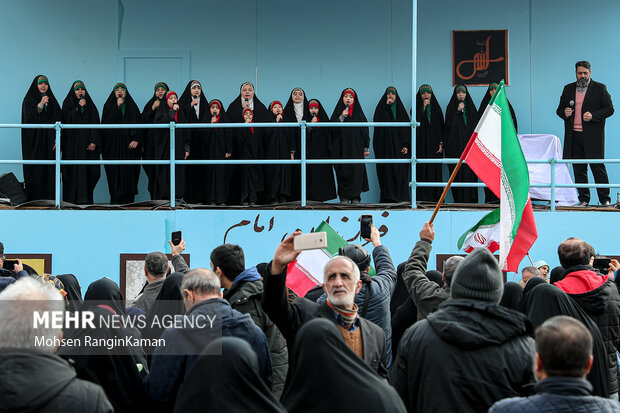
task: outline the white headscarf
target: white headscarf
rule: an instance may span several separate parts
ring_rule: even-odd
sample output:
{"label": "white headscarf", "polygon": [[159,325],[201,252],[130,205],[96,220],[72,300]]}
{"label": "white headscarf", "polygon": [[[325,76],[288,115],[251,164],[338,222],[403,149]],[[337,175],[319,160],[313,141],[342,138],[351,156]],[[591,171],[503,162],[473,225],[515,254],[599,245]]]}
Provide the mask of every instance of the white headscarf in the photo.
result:
{"label": "white headscarf", "polygon": [[[253,112],[254,110],[254,103],[253,96],[248,102],[249,107]],[[255,89],[253,84],[249,82],[246,82],[242,84],[240,90],[244,87],[243,86],[247,84],[251,86],[255,93]],[[241,103],[243,108],[243,98],[241,95],[242,102]]]}
{"label": "white headscarf", "polygon": [[[296,118],[299,123],[302,119],[304,114],[304,108],[303,106],[304,102],[302,98],[302,101],[298,103],[293,102],[293,105]],[[293,92],[297,90],[301,91],[305,98],[305,94],[301,88],[295,88],[291,93],[291,98],[293,93]]]}

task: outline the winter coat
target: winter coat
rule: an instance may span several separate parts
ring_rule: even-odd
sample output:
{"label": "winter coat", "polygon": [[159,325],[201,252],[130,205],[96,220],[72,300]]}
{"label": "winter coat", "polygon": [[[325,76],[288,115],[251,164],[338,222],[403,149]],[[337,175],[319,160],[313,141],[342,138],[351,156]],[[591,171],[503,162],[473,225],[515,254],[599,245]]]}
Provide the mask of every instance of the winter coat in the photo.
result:
{"label": "winter coat", "polygon": [[572,298],[590,317],[599,329],[606,347],[609,360],[609,385],[610,394],[617,393],[619,389],[618,378],[618,370],[616,350],[620,348],[620,295],[613,279],[603,276],[596,272],[594,268],[587,266],[578,266],[567,269],[564,279],[554,284]]}
{"label": "winter coat", "polygon": [[[358,307],[360,316],[374,323],[383,329],[386,339],[387,369],[391,372],[392,362],[392,332],[390,306],[390,302],[396,283],[396,271],[387,247],[380,245],[373,249],[373,259],[376,270],[376,275],[372,277],[372,282],[368,284],[364,282],[360,291],[355,297],[355,303]],[[326,296],[324,293],[316,302],[322,305],[326,300]],[[369,288],[370,292],[367,305],[365,304]],[[364,308],[367,308],[366,313],[363,314]]]}
{"label": "winter coat", "polygon": [[451,299],[440,306],[439,310],[429,315],[426,320],[419,321],[407,330],[401,341],[391,378],[391,382],[403,400],[409,412],[485,412],[496,400],[525,394],[524,386],[533,382],[534,341],[530,336],[531,326],[522,313],[492,303],[468,299]]}
{"label": "winter coat", "polygon": [[489,413],[595,413],[605,413],[620,412],[620,402],[591,395],[592,386],[587,380],[574,377],[549,377],[536,384],[534,388],[536,394],[526,398],[511,398],[500,401],[494,404],[489,411]]}
{"label": "winter coat", "polygon": [[[301,297],[292,303],[288,301],[286,289],[286,270],[280,274],[271,274],[271,263],[267,269],[267,275],[264,279],[264,288],[262,304],[263,310],[277,326],[287,341],[288,348],[292,348],[297,333],[303,324],[315,318],[324,318],[337,323],[333,310],[325,303],[321,305]],[[361,317],[359,319],[363,345],[364,361],[382,377],[387,378],[388,374],[386,364],[386,341],[384,331],[375,324]]]}
{"label": "winter coat", "polygon": [[[205,346],[217,338],[223,336],[234,336],[247,341],[258,356],[259,370],[261,376],[270,389],[272,385],[272,370],[267,341],[264,334],[254,323],[249,314],[242,314],[231,308],[227,301],[219,298],[213,298],[201,302],[193,306],[185,316],[193,321],[194,329],[188,321],[188,327],[182,328],[167,328],[160,338],[166,341],[166,345],[156,348],[151,361],[151,370],[145,381],[148,396],[152,401],[171,407],[174,403],[178,389]],[[201,328],[209,319],[214,319],[213,328]]]}
{"label": "winter coat", "polygon": [[426,275],[428,260],[432,247],[430,243],[421,239],[416,243],[408,260],[404,271],[402,277],[410,296],[418,310],[418,320],[425,319],[431,313],[437,310],[442,303],[450,298],[450,290],[448,285],[440,286],[435,282],[430,280]]}
{"label": "winter coat", "polygon": [[249,314],[254,322],[265,334],[270,350],[273,372],[273,388],[274,396],[279,399],[282,393],[288,369],[288,353],[286,341],[278,329],[268,316],[266,315],[261,306],[261,302],[263,291],[263,282],[255,266],[244,271],[236,277],[233,284],[230,289],[225,292],[224,297],[230,304],[232,308],[244,314]]}
{"label": "winter coat", "polygon": [[5,349],[0,350],[0,407],[0,412],[18,412],[22,413],[39,412],[47,412],[80,413],[84,412],[103,413],[110,413],[114,410],[103,390],[99,385],[77,378],[75,371],[69,363],[56,355],[46,354],[24,349]]}

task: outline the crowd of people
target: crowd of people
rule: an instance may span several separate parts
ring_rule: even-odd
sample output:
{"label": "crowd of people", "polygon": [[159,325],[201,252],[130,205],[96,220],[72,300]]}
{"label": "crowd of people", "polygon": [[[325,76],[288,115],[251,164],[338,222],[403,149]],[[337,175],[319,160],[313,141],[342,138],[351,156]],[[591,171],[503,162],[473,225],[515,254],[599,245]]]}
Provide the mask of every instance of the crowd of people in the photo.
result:
{"label": "crowd of people", "polygon": [[[199,81],[191,80],[180,96],[163,82],[155,83],[153,96],[140,110],[124,83],[116,83],[108,97],[100,114],[84,83],[80,80],[73,82],[61,106],[54,95],[47,77],[41,74],[34,78],[22,104],[22,124],[50,124],[60,121],[66,124],[222,123],[307,122],[306,159],[363,159],[370,155],[371,139],[368,127],[329,128],[311,126],[316,122],[411,122],[410,111],[405,108],[395,87],[388,87],[378,101],[372,120],[366,117],[358,94],[351,88],[344,88],[331,115],[318,99],[309,99],[302,88],[293,89],[287,101],[272,100],[266,107],[256,95],[253,84],[247,82],[241,85],[239,96],[226,107],[219,99],[208,100]],[[232,205],[273,204],[300,200],[301,196],[301,173],[298,165],[178,165],[175,170],[175,196],[189,204]],[[250,160],[259,159],[293,160],[301,158],[301,132],[299,127],[206,128],[175,129],[175,158],[179,160]],[[422,85],[416,95],[416,118],[419,122],[415,155],[419,158],[459,157],[498,84],[492,82],[478,109],[464,84],[457,86],[444,113],[429,85]],[[62,159],[71,160],[170,160],[170,131],[166,129],[135,129],[63,129],[61,140]],[[306,168],[307,199],[322,202],[339,198],[341,203],[360,203],[362,193],[369,190],[367,170],[364,164],[312,164]],[[74,204],[93,204],[93,189],[101,177],[99,165],[63,165],[62,170],[62,200]],[[411,171],[409,164],[376,164],[381,203],[410,202]],[[372,146],[376,159],[412,159],[411,130],[406,127],[374,127]],[[140,165],[104,165],[111,204],[130,204],[138,192]],[[50,129],[22,129],[22,155],[24,160],[55,160],[55,131]],[[49,165],[24,165],[25,188],[29,200],[54,199],[54,167]],[[170,166],[144,164],[149,192],[152,200],[170,200]],[[418,164],[417,180],[421,182],[442,182],[442,164]],[[475,203],[479,202],[477,188],[459,188],[452,191],[456,203]],[[417,188],[417,200],[437,201],[442,188]],[[477,182],[476,176],[464,165],[456,177],[457,182]],[[484,202],[499,202],[489,191]]]}
{"label": "crowd of people", "polygon": [[[568,238],[558,245],[559,266],[551,270],[544,260],[523,269],[523,285],[505,281],[496,259],[487,249],[476,249],[466,257],[454,256],[445,261],[441,272],[428,269],[428,261],[436,235],[432,224],[425,223],[407,261],[395,266],[374,225],[367,240],[373,244],[372,258],[361,245],[349,244],[323,266],[323,284],[300,297],[287,288],[287,269],[300,253],[293,248],[298,229],[278,245],[271,260],[248,266],[241,245],[223,244],[210,251],[211,269],[187,267],[182,254],[187,246],[184,239],[176,245],[171,242],[172,268],[165,254],[156,251],[147,255],[144,266],[145,286],[138,296],[124,300],[118,284],[106,277],[89,284],[83,296],[79,278],[72,274],[40,275],[20,261],[4,262],[4,246],[0,243],[0,383],[1,411],[57,412],[191,412],[195,411],[312,412],[339,411],[426,412],[433,411],[490,412],[563,412],[567,411],[618,412],[618,352],[620,345],[620,295],[614,274],[620,267],[614,259],[603,274],[591,266],[596,253],[592,246],[579,238]],[[115,343],[98,351],[79,345],[92,338]],[[63,323],[39,326],[45,312],[60,313]],[[126,320],[118,325],[102,322],[108,318]],[[169,326],[160,324],[167,317],[176,321]],[[84,322],[88,313],[95,325]],[[368,276],[373,263],[377,274]]]}

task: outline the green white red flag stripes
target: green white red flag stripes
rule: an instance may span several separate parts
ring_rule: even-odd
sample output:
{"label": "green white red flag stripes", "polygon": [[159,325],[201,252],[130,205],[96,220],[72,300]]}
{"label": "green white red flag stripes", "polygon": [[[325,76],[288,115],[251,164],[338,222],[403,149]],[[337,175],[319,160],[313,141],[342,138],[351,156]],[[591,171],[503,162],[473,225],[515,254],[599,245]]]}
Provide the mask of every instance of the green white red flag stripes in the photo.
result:
{"label": "green white red flag stripes", "polygon": [[499,208],[484,216],[480,221],[461,236],[458,241],[458,248],[463,250],[468,253],[479,247],[487,248],[492,254],[499,249],[500,231],[499,221],[500,219],[500,210]]}
{"label": "green white red flag stripes", "polygon": [[[518,266],[533,244],[538,236],[529,193],[529,176],[526,162],[521,149],[510,113],[503,82],[502,81],[486,109],[461,157],[476,174],[500,200],[499,219],[496,223],[499,227],[499,239],[492,239],[499,245],[500,257],[500,266],[503,271],[518,272]],[[497,214],[494,210],[476,225],[484,222],[484,226],[472,227],[464,236],[463,243],[466,248],[476,244],[476,234],[479,241],[484,237],[488,245],[492,245],[488,238],[498,233],[490,230],[493,221],[497,219]],[[484,234],[478,230],[485,229]]]}

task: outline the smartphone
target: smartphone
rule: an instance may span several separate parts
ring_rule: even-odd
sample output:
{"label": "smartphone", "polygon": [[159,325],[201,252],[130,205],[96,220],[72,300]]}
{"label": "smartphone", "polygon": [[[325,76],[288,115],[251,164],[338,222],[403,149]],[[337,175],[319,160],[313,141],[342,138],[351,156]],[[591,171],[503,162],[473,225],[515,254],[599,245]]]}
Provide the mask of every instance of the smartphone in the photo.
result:
{"label": "smartphone", "polygon": [[176,231],[171,233],[171,240],[172,244],[176,246],[179,245],[182,239],[182,231]]}
{"label": "smartphone", "polygon": [[326,232],[313,232],[315,233],[302,234],[294,237],[294,250],[308,250],[326,248],[327,246],[327,239]]}
{"label": "smartphone", "polygon": [[370,238],[371,231],[371,227],[373,223],[373,219],[372,215],[362,215],[360,221],[360,234],[361,238],[365,239]]}
{"label": "smartphone", "polygon": [[595,256],[594,261],[592,266],[596,269],[601,273],[603,274],[607,274],[609,270],[609,266],[611,259],[606,257],[596,257]]}
{"label": "smartphone", "polygon": [[12,259],[7,259],[3,260],[3,266],[2,264],[3,269],[6,269],[12,271],[14,270],[14,265],[17,264],[17,261]]}

